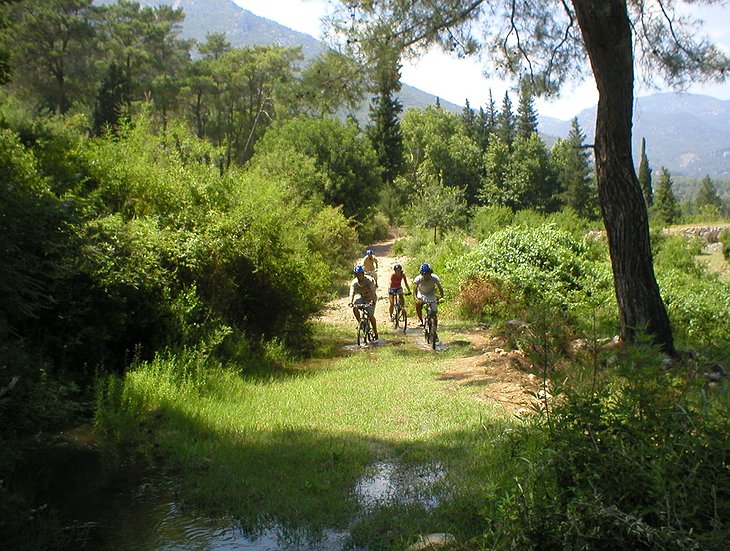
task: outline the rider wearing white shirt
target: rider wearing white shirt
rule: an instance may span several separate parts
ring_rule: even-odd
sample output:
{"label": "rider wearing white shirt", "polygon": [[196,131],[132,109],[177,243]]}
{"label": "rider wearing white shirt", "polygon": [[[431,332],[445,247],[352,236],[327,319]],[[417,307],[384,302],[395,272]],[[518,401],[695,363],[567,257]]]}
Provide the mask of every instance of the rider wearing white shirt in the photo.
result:
{"label": "rider wearing white shirt", "polygon": [[433,273],[431,266],[427,263],[423,263],[420,268],[420,273],[413,281],[414,294],[416,302],[416,312],[419,319],[419,325],[423,324],[422,310],[424,302],[429,302],[433,303],[433,311],[437,313],[437,302],[436,291],[438,290],[439,298],[443,298],[444,292],[440,280],[437,275]]}

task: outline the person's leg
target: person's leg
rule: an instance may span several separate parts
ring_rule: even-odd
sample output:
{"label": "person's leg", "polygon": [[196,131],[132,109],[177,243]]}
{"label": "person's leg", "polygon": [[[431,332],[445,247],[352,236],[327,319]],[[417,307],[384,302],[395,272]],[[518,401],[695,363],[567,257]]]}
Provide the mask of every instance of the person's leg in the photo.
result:
{"label": "person's leg", "polygon": [[422,311],[423,303],[419,300],[417,299],[415,305],[416,303],[416,313],[419,320],[419,325],[423,325],[423,320]]}
{"label": "person's leg", "polygon": [[395,295],[391,293],[389,293],[389,316],[391,320],[393,318],[394,304]]}
{"label": "person's leg", "polygon": [[378,337],[377,323],[374,315],[373,314],[369,314],[371,326],[372,326],[375,337],[375,340],[378,340],[379,336]]}

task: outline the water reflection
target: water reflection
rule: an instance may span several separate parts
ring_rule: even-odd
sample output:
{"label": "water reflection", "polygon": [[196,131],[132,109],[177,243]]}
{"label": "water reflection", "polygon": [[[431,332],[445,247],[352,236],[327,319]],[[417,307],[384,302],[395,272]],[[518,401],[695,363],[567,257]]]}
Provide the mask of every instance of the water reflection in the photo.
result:
{"label": "water reflection", "polygon": [[[341,551],[349,548],[349,531],[327,529],[314,532],[305,528],[286,528],[274,521],[256,533],[242,530],[240,521],[229,517],[210,517],[182,505],[176,490],[180,483],[157,470],[130,468],[123,470],[94,494],[69,496],[67,513],[73,520],[69,527],[79,543],[78,548],[102,551],[235,550],[276,551]],[[437,508],[441,495],[437,490],[446,475],[440,463],[412,466],[405,466],[394,460],[384,460],[374,464],[367,474],[355,485],[355,494],[365,514],[378,507],[402,504],[415,505],[428,509]]]}
{"label": "water reflection", "polygon": [[286,530],[276,524],[256,534],[244,532],[235,519],[223,517],[217,518],[202,515],[196,511],[181,505],[176,496],[175,485],[170,481],[165,481],[153,472],[147,472],[144,480],[127,488],[119,487],[115,493],[111,487],[106,494],[107,503],[96,508],[92,502],[83,524],[77,524],[74,528],[87,530],[87,539],[82,548],[103,551],[111,551],[234,550],[272,551],[276,550],[337,551],[344,549],[348,534],[344,531],[326,530],[314,536],[303,530]]}

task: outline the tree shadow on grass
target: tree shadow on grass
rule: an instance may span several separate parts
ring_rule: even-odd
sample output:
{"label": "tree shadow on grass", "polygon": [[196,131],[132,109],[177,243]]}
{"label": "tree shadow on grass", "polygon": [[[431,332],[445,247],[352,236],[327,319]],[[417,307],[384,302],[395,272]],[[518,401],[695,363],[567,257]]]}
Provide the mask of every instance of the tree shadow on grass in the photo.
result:
{"label": "tree shadow on grass", "polygon": [[[383,440],[345,431],[329,433],[301,428],[282,427],[274,431],[233,430],[224,434],[212,430],[198,420],[179,411],[167,410],[161,417],[160,427],[155,432],[156,443],[166,464],[181,482],[179,494],[184,502],[209,514],[235,518],[242,531],[253,538],[276,527],[280,533],[303,535],[312,540],[334,530],[357,534],[366,541],[356,542],[369,548],[388,548],[397,541],[412,540],[418,533],[443,532],[446,520],[441,505],[453,508],[453,498],[447,475],[449,462],[467,452],[462,443],[473,441],[473,430],[447,434],[430,441]],[[373,477],[373,467],[385,459],[393,472],[382,476],[401,479],[385,499],[362,498],[363,481]],[[420,488],[419,498],[414,500],[411,490],[425,481],[421,472],[444,471],[432,477],[434,484]],[[389,516],[391,520],[379,527],[373,524]],[[377,542],[367,541],[377,536]]]}

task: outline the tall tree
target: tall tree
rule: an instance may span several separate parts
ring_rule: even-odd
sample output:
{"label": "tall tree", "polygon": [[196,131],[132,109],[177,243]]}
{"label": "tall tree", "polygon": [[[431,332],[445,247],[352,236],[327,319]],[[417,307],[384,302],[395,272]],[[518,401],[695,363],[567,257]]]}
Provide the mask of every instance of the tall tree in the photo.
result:
{"label": "tall tree", "polygon": [[659,178],[652,212],[664,225],[670,225],[677,222],[681,213],[679,204],[673,191],[673,182],[669,171],[663,166],[660,171]]}
{"label": "tall tree", "polygon": [[107,129],[115,129],[120,121],[125,115],[131,90],[126,74],[120,66],[113,61],[109,66],[100,84],[96,103],[93,114],[93,120],[94,134],[99,135]]}
{"label": "tall tree", "polygon": [[536,1],[516,2],[509,0],[391,0],[386,3],[367,0],[341,0],[340,30],[348,35],[352,44],[364,48],[383,35],[397,39],[402,50],[412,52],[435,44],[464,56],[484,49],[500,76],[525,76],[539,93],[554,94],[566,81],[582,77],[589,63],[599,94],[594,147],[601,211],[606,226],[620,320],[622,340],[633,341],[638,331],[646,330],[668,354],[675,353],[672,333],[656,280],[650,246],[647,210],[634,168],[631,147],[631,137],[635,59],[648,77],[660,73],[670,85],[681,86],[693,78],[727,78],[729,58],[693,29],[691,17],[678,17],[673,3],[662,0],[603,0]]}
{"label": "tall tree", "polygon": [[461,114],[462,122],[465,131],[468,136],[477,141],[479,132],[477,124],[478,124],[478,116],[476,111],[471,106],[468,99],[466,99],[464,107]]}
{"label": "tall tree", "polygon": [[11,60],[16,76],[14,84],[22,88],[52,112],[66,113],[75,101],[89,102],[93,96],[96,78],[93,72],[93,54],[95,42],[95,34],[93,24],[94,10],[91,0],[27,0],[11,5],[11,18],[13,22],[10,33],[12,55]]}
{"label": "tall tree", "polygon": [[511,148],[514,141],[516,132],[515,129],[516,123],[515,116],[512,109],[512,104],[508,92],[505,92],[501,108],[497,116],[495,132],[498,138],[504,142],[507,146]]}
{"label": "tall tree", "polygon": [[700,189],[699,189],[695,198],[695,207],[699,210],[706,208],[717,209],[718,214],[722,208],[722,201],[718,194],[713,182],[709,175],[706,175],[702,180]]}
{"label": "tall tree", "polygon": [[646,142],[645,138],[642,138],[640,164],[638,174],[638,181],[644,197],[647,206],[651,207],[653,203],[652,173],[646,153]]}
{"label": "tall tree", "polygon": [[[341,109],[355,110],[361,104],[366,92],[366,74],[355,60],[336,51],[329,50],[310,62],[302,72],[295,91],[296,99],[293,103],[292,107],[303,113],[321,116],[334,115]],[[391,86],[390,82],[384,85]],[[376,82],[382,82],[376,78]],[[380,73],[377,69],[376,75]]]}
{"label": "tall tree", "polygon": [[381,58],[380,64],[375,76],[377,90],[377,94],[371,102],[370,113],[370,124],[367,129],[367,134],[370,141],[377,154],[379,163],[383,170],[382,178],[387,187],[391,187],[395,179],[402,171],[404,159],[403,144],[403,137],[400,124],[400,115],[403,108],[396,94],[401,90],[400,75],[400,66],[396,60],[390,60]]}
{"label": "tall tree", "polygon": [[527,139],[533,134],[538,134],[538,115],[534,105],[534,97],[529,86],[523,85],[520,89],[520,94],[517,112],[516,123],[516,137]]}
{"label": "tall tree", "polygon": [[509,168],[505,184],[511,191],[516,200],[515,205],[510,205],[517,209],[529,208],[542,212],[553,212],[559,208],[560,189],[546,146],[537,133],[533,132],[527,137],[520,137],[515,140],[509,163]]}
{"label": "tall tree", "polygon": [[594,218],[597,214],[598,205],[597,190],[595,189],[593,168],[590,162],[590,155],[585,145],[585,137],[576,116],[571,122],[571,127],[567,139],[559,139],[552,148],[551,155],[551,161],[562,189],[561,204],[571,208],[584,218]]}

